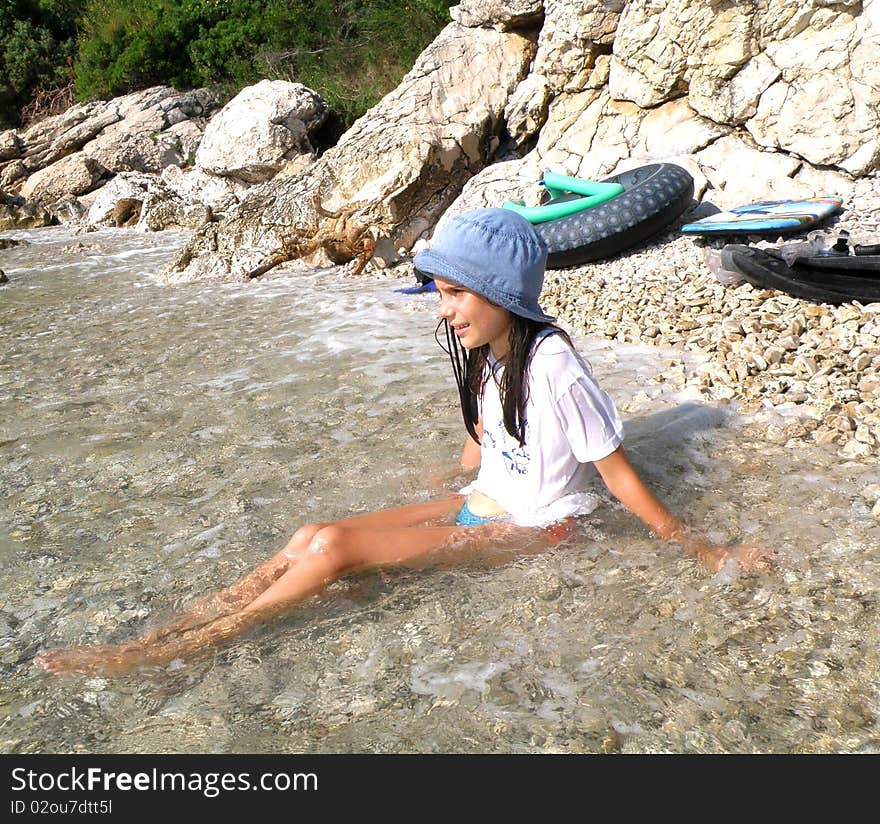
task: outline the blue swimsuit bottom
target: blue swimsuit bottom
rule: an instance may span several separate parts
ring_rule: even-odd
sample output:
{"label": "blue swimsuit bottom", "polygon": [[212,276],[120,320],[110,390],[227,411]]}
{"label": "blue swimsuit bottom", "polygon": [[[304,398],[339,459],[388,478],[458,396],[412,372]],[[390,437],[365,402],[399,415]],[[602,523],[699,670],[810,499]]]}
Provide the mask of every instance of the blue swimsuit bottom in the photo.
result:
{"label": "blue swimsuit bottom", "polygon": [[456,519],[456,524],[460,526],[477,526],[493,522],[507,521],[512,517],[508,514],[491,516],[480,516],[473,513],[468,506],[467,500],[465,501]]}

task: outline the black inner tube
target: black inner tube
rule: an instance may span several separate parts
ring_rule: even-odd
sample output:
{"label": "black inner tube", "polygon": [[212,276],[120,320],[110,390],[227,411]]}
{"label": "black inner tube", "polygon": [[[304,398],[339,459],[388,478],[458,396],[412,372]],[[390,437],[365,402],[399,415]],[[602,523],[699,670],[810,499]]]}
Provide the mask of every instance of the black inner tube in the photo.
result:
{"label": "black inner tube", "polygon": [[668,226],[690,205],[694,186],[692,176],[681,167],[666,162],[639,167],[607,178],[601,182],[621,183],[626,190],[617,197],[579,213],[534,226],[549,246],[548,268],[562,268],[609,257],[635,245]]}

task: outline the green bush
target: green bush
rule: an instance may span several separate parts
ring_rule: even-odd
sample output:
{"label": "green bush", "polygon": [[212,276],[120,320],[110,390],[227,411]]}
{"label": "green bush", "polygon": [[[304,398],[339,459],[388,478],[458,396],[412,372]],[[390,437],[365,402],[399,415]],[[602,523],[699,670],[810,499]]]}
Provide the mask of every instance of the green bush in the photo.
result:
{"label": "green bush", "polygon": [[303,83],[321,93],[328,101],[332,110],[346,127],[396,85],[410,68],[419,54],[449,20],[448,8],[455,3],[442,0],[413,0],[406,2],[391,0],[333,3],[347,13],[340,16],[340,29],[324,36],[317,52],[301,54],[287,63],[285,76]]}
{"label": "green bush", "polygon": [[69,81],[70,69],[68,63],[75,53],[76,21],[85,5],[85,0],[0,0],[0,127],[18,125],[20,110],[37,88],[52,88],[65,85]]}
{"label": "green bush", "polygon": [[311,87],[328,99],[338,129],[344,128],[397,84],[417,56],[446,23],[451,0],[163,0],[0,0],[0,124],[17,124],[21,107],[30,100],[36,90],[65,86],[73,75],[78,100],[107,98],[161,83],[183,88],[214,86],[221,97],[230,97],[242,87],[263,78],[295,80]]}
{"label": "green bush", "polygon": [[217,86],[229,96],[243,86],[265,77],[303,82],[325,96],[342,124],[348,125],[397,83],[416,57],[448,20],[449,0],[205,0],[89,0],[82,21],[75,67],[77,96],[82,99],[113,96],[161,82],[179,87]]}

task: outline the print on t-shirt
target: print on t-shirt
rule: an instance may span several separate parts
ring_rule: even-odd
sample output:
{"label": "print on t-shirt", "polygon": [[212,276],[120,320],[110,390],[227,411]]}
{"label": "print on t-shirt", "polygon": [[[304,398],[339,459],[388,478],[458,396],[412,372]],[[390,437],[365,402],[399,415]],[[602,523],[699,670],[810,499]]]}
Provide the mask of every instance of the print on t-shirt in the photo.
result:
{"label": "print on t-shirt", "polygon": [[521,475],[527,474],[529,461],[530,460],[528,449],[524,447],[518,447],[511,450],[503,450],[502,454],[506,461],[508,470]]}
{"label": "print on t-shirt", "polygon": [[[502,445],[500,452],[504,459],[507,470],[512,474],[523,475],[528,473],[530,457],[528,446],[520,446],[517,441],[506,433],[503,418],[499,418],[494,429],[498,434],[497,439],[492,427],[484,427],[483,444],[485,448],[494,450],[499,439]],[[524,430],[527,436],[528,427],[527,422],[524,422]],[[509,442],[510,446],[503,448],[505,440]]]}

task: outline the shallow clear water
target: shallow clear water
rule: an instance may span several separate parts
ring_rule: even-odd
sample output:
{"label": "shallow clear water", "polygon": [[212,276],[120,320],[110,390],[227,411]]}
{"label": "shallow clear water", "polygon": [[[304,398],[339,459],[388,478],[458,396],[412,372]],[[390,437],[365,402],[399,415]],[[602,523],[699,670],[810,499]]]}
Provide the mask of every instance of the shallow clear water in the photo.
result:
{"label": "shallow clear water", "polygon": [[435,297],[394,295],[392,280],[342,278],[335,271],[284,273],[247,285],[160,287],[153,278],[184,237],[117,230],[72,237],[57,229],[15,234],[32,242],[0,253],[10,284],[0,288],[0,668],[0,750],[7,752],[312,752],[879,751],[880,527],[861,492],[878,478],[875,466],[841,461],[830,448],[766,444],[731,409],[709,407],[650,382],[673,352],[579,341],[601,382],[625,412],[629,455],[662,497],[716,540],[758,539],[776,546],[784,564],[775,572],[741,580],[729,570],[712,576],[644,529],[596,487],[604,503],[566,545],[499,564],[381,572],[344,579],[282,620],[203,660],[115,679],[48,676],[29,662],[45,646],[125,640],[175,614],[193,598],[230,582],[276,550],[302,522],[428,497],[427,477],[452,465],[463,441],[449,365],[433,340]]}

